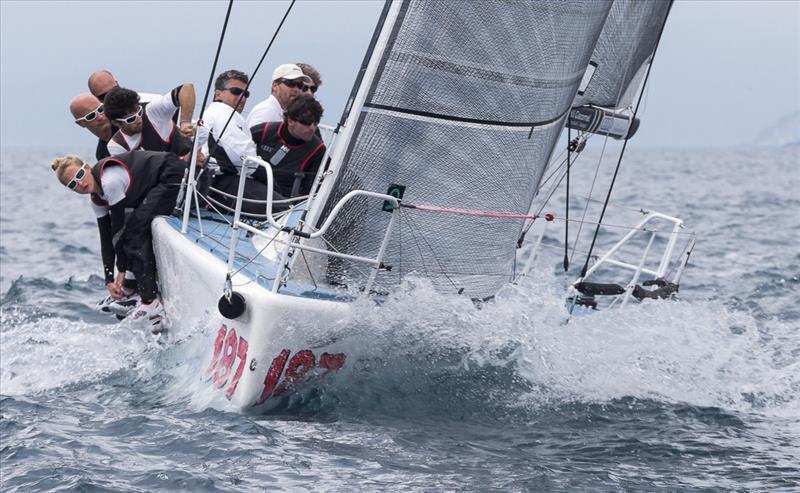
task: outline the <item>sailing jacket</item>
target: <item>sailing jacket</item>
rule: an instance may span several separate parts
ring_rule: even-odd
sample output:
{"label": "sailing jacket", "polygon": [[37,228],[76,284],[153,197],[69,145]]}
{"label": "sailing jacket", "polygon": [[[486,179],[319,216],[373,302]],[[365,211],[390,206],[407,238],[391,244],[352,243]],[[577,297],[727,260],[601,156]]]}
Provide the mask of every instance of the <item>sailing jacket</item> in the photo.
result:
{"label": "sailing jacket", "polygon": [[[163,169],[167,167],[185,167],[187,164],[168,152],[132,151],[103,159],[95,164],[91,171],[95,181],[101,189],[101,194],[93,193],[89,197],[96,206],[108,208],[109,214],[97,219],[101,242],[101,252],[106,283],[113,282],[114,265],[116,256],[117,269],[121,272],[127,270],[126,259],[122,251],[120,239],[125,222],[125,209],[134,209],[142,203],[147,195],[158,183]],[[130,182],[125,192],[125,198],[111,206],[102,197],[102,176],[106,166],[122,166],[128,174]]]}
{"label": "sailing jacket", "polygon": [[[95,152],[95,157],[98,161],[106,157],[110,157],[110,153],[107,147],[109,141],[104,141],[98,138],[98,141]],[[111,126],[111,130],[112,138],[118,130],[118,128],[112,124]]]}
{"label": "sailing jacket", "polygon": [[[259,157],[272,164],[272,170],[275,183],[273,187],[275,191],[286,197],[308,194],[311,189],[314,177],[321,163],[326,147],[318,135],[314,135],[311,140],[305,142],[290,136],[285,120],[279,122],[265,122],[251,127],[251,133],[257,147],[257,153]],[[260,166],[252,176],[266,184],[266,172]],[[279,152],[284,145],[289,149],[287,153]]]}
{"label": "sailing jacket", "polygon": [[121,130],[117,131],[110,140],[127,151],[139,149],[150,151],[164,151],[171,152],[179,156],[182,156],[192,151],[192,142],[177,130],[176,126],[173,121],[170,133],[165,140],[161,137],[153,124],[150,120],[146,109],[147,103],[141,103],[143,124],[141,134],[141,138],[137,147],[132,150]]}

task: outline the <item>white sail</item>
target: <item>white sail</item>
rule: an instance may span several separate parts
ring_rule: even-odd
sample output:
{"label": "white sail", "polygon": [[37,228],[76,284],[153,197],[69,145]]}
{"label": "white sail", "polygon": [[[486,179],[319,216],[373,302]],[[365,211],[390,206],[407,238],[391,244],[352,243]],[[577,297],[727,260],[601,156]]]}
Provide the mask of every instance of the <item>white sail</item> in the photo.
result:
{"label": "white sail", "polygon": [[639,87],[647,67],[650,62],[672,3],[668,0],[643,1],[639,0],[615,0],[592,55],[590,63],[590,77],[586,86],[581,88],[573,106],[592,105],[610,109],[622,109],[630,107]]}
{"label": "white sail", "polygon": [[597,43],[566,126],[576,130],[608,136],[618,139],[628,139],[636,132],[639,122],[633,118],[632,106],[633,100],[640,88],[644,76],[651,61],[672,3],[671,0],[615,0]]}
{"label": "white sail", "polygon": [[[485,211],[527,212],[611,6],[611,1],[557,1],[538,2],[472,1],[399,1],[394,7],[398,12],[381,28],[387,35],[384,46],[373,54],[366,71],[372,74],[360,89],[363,99],[352,107],[348,133],[333,168],[337,174],[334,190],[328,200],[328,207],[351,190],[362,189],[386,194],[389,185],[404,186],[404,202]],[[463,292],[476,299],[490,296],[513,276],[515,245],[523,224],[520,220],[403,210],[384,261],[392,269],[382,271],[376,280],[377,289],[393,287],[409,272],[426,278],[443,291]],[[337,251],[363,256],[375,256],[391,214],[381,212],[381,202],[368,199],[348,206],[327,237]],[[328,263],[328,280],[363,285],[357,270],[347,261],[331,259]]]}

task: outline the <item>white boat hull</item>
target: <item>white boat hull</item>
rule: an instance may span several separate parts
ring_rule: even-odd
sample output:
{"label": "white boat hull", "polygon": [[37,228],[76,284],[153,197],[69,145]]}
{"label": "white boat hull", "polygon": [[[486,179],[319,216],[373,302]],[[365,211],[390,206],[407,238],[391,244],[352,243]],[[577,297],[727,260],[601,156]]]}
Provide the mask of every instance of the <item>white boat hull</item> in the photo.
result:
{"label": "white boat hull", "polygon": [[154,247],[158,261],[161,291],[170,324],[176,330],[180,327],[203,325],[213,337],[208,339],[203,360],[209,363],[197,377],[217,392],[223,393],[232,406],[243,412],[258,412],[275,404],[278,398],[308,384],[312,380],[343,367],[347,356],[337,350],[336,337],[331,329],[348,316],[350,303],[272,293],[263,286],[239,274],[234,279],[234,290],[245,298],[245,312],[234,320],[227,320],[218,313],[217,304],[222,293],[227,269],[226,264],[219,256],[198,245],[189,237],[180,233],[166,218],[157,218],[153,223]]}

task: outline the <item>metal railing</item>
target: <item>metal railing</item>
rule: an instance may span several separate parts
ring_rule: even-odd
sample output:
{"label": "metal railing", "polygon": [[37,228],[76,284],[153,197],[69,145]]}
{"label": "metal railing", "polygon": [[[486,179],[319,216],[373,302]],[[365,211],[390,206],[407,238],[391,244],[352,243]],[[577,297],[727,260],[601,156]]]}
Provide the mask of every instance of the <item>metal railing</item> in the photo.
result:
{"label": "metal railing", "polygon": [[[569,299],[571,297],[573,307],[579,295],[576,285],[583,282],[602,267],[609,265],[633,272],[631,279],[624,287],[624,293],[615,296],[606,308],[613,307],[616,303],[621,301],[621,306],[626,306],[642,274],[650,275],[655,279],[662,279],[666,276],[678,237],[683,226],[683,221],[678,218],[655,212],[647,212],[644,218],[604,254],[587,270],[585,275],[577,279],[570,287]],[[646,224],[660,220],[672,224],[672,229],[668,236],[668,240],[659,261],[658,267],[654,270],[645,267],[646,262],[657,235],[658,231],[645,229]],[[636,264],[615,259],[615,255],[640,232],[649,232],[648,242],[639,260]],[[678,285],[686,263],[682,263],[671,282]]]}
{"label": "metal railing", "polygon": [[[271,291],[276,294],[288,275],[286,267],[291,252],[296,249],[322,254],[372,265],[373,269],[363,292],[368,295],[379,269],[383,266],[383,260],[397,215],[400,210],[398,199],[390,195],[360,190],[351,191],[337,202],[320,228],[312,232],[303,231],[303,224],[294,227],[279,223],[272,214],[273,196],[273,178],[270,164],[256,157],[246,156],[241,169],[227,262],[228,278],[235,274],[233,269],[239,228],[286,246],[283,250]],[[313,239],[322,237],[327,231],[346,203],[361,196],[389,201],[393,206],[393,211],[378,253],[375,258],[351,255],[299,243],[300,238]],[[286,239],[273,238],[265,231],[242,222],[242,208],[244,187],[248,168],[250,164],[264,167],[267,175],[266,221],[276,231],[286,233]]]}

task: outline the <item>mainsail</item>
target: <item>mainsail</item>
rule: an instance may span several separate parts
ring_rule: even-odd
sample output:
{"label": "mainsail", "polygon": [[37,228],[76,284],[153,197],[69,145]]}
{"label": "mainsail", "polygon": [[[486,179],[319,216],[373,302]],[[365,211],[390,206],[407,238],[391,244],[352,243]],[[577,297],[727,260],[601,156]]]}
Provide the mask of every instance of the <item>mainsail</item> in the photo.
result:
{"label": "mainsail", "polygon": [[631,113],[620,113],[619,110],[629,109],[638,90],[647,67],[651,60],[672,4],[671,0],[615,0],[592,55],[586,76],[573,105],[575,109],[567,126],[580,130],[603,134],[618,138],[629,137],[635,130],[630,123]]}
{"label": "mainsail", "polygon": [[[357,189],[386,193],[390,185],[404,186],[403,202],[484,211],[524,212],[529,209],[545,167],[561,131],[611,7],[611,1],[584,0],[528,2],[486,1],[404,1],[391,5],[382,27],[382,40],[371,55],[361,91],[362,98],[350,108],[349,129],[332,164],[336,181],[327,203],[328,209],[348,192]],[[410,273],[429,279],[439,291],[461,292],[473,298],[488,298],[513,277],[517,242],[523,221],[403,209],[383,262],[392,268],[378,274],[374,290],[394,286]],[[375,257],[391,214],[381,212],[381,201],[367,200],[347,205],[326,238],[338,252]],[[335,282],[360,284],[358,266],[338,259],[328,260],[328,278]]]}

